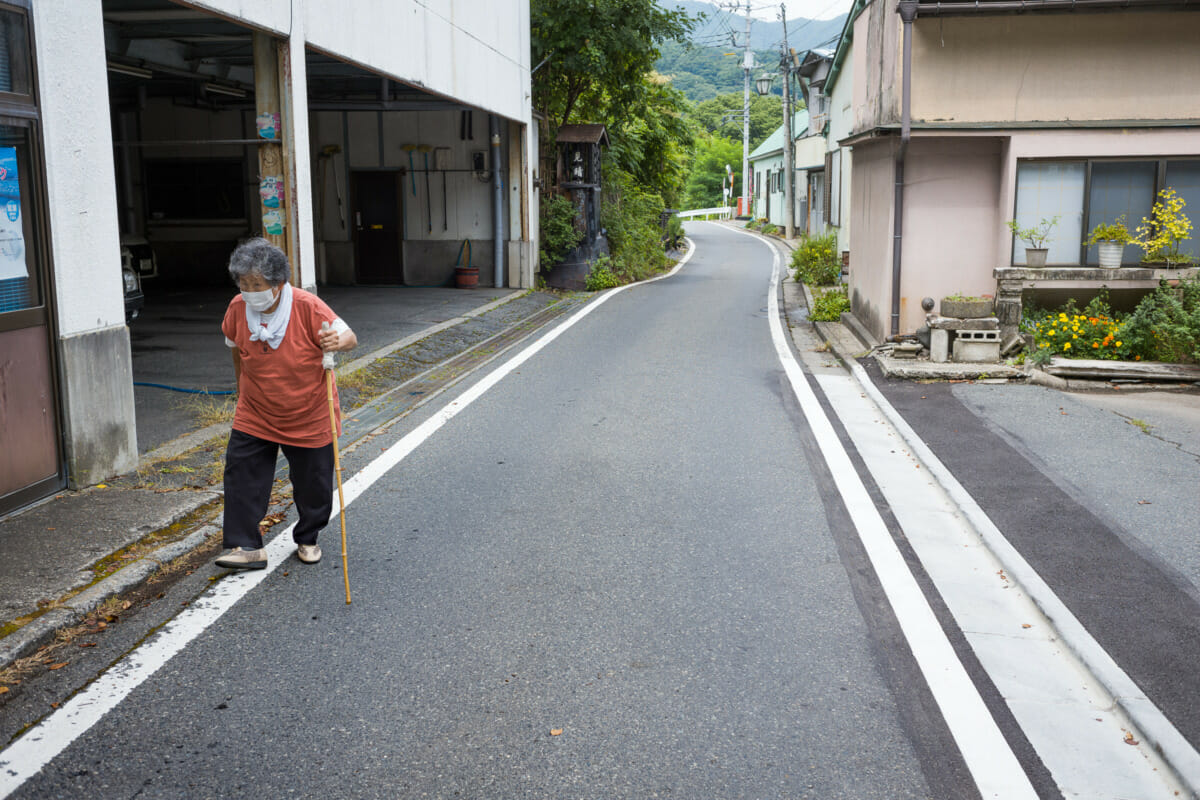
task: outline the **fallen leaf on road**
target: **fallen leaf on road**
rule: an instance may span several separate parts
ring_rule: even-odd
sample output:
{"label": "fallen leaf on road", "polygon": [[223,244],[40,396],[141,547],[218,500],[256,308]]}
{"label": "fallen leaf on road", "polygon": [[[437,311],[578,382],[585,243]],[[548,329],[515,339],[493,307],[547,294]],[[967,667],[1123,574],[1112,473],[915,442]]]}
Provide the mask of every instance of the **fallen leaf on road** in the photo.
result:
{"label": "fallen leaf on road", "polygon": [[87,648],[96,647],[96,642],[82,642],[77,645],[81,648]]}
{"label": "fallen leaf on road", "polygon": [[123,610],[127,610],[131,608],[132,604],[132,602],[127,600],[122,603],[122,608]]}
{"label": "fallen leaf on road", "polygon": [[563,729],[559,728],[560,729],[552,729],[550,732],[551,736],[558,736],[562,734],[563,733]]}
{"label": "fallen leaf on road", "polygon": [[68,662],[59,662],[48,666],[48,670],[58,670],[68,666]]}
{"label": "fallen leaf on road", "polygon": [[1138,504],[1145,505],[1151,504],[1151,501],[1142,500],[1138,500]]}
{"label": "fallen leaf on road", "polygon": [[1022,624],[1022,628],[1025,629],[1029,629],[1033,626],[1030,624]]}
{"label": "fallen leaf on road", "polygon": [[10,692],[9,688],[4,686],[0,686],[0,694],[4,694]]}
{"label": "fallen leaf on road", "polygon": [[1132,733],[1127,731],[1125,734],[1124,739],[1125,743],[1127,744],[1136,746],[1141,743],[1135,739]]}

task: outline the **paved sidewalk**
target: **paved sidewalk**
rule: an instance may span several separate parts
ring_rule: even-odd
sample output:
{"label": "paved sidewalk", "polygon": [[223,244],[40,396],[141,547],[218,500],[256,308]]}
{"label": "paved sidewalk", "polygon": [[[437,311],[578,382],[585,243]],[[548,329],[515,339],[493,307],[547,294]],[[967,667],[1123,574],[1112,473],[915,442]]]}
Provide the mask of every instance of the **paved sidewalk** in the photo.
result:
{"label": "paved sidewalk", "polygon": [[[138,471],[80,491],[66,491],[0,520],[0,670],[54,638],[56,631],[76,623],[111,596],[129,593],[176,560],[220,551],[220,470],[229,421],[221,422],[193,432],[178,434],[191,426],[172,404],[139,404],[139,423],[154,431],[142,448],[142,463]],[[338,445],[345,450],[379,426],[389,423],[422,404],[509,346],[586,300],[584,297],[514,290],[330,290],[336,311],[353,322],[361,346],[351,355],[358,356],[338,366],[339,377],[365,373],[371,400],[354,407],[363,389],[343,388],[343,434]],[[161,337],[154,347],[147,347],[140,376],[135,364],[135,380],[151,375],[174,384],[202,384],[211,380],[221,369],[231,372],[223,345],[215,353],[196,355],[185,346],[188,337],[206,336],[219,342],[219,319],[210,331],[209,318],[199,313],[189,323],[178,323],[179,312],[160,308],[165,317],[175,316],[176,327],[195,327],[176,343],[178,352],[168,361]],[[271,513],[287,511],[290,486],[284,485]],[[174,439],[160,441],[165,431],[177,434]]]}

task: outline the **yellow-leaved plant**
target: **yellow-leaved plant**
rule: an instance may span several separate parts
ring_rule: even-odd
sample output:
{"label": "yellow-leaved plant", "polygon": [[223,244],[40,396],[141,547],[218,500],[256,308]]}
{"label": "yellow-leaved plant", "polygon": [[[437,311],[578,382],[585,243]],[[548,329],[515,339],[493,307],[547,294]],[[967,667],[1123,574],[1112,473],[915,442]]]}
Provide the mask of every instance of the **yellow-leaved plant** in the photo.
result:
{"label": "yellow-leaved plant", "polygon": [[1143,218],[1132,241],[1145,251],[1144,262],[1165,262],[1171,265],[1191,263],[1195,258],[1180,251],[1180,244],[1189,239],[1193,227],[1191,221],[1183,212],[1186,202],[1169,186],[1159,192],[1157,201],[1153,205],[1150,218]]}

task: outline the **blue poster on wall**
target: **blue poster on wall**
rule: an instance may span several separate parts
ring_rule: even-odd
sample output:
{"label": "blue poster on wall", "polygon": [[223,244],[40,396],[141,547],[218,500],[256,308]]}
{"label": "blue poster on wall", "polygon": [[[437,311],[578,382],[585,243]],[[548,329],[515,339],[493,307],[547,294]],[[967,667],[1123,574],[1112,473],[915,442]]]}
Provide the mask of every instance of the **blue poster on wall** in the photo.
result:
{"label": "blue poster on wall", "polygon": [[25,249],[23,223],[21,216],[21,199],[16,147],[0,147],[0,279],[28,277],[28,273],[25,261]]}

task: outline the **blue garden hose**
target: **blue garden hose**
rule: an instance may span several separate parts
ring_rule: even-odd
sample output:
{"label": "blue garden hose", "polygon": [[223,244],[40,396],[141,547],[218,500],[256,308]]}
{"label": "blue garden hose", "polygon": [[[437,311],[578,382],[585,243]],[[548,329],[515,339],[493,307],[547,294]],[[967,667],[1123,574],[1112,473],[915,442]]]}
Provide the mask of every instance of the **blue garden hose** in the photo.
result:
{"label": "blue garden hose", "polygon": [[158,383],[140,382],[133,382],[133,386],[140,386],[164,389],[183,393],[216,396],[225,396],[234,395],[236,391],[230,390],[221,390],[191,389],[172,386]]}

